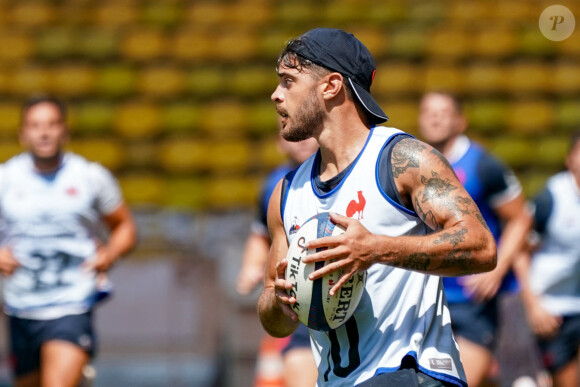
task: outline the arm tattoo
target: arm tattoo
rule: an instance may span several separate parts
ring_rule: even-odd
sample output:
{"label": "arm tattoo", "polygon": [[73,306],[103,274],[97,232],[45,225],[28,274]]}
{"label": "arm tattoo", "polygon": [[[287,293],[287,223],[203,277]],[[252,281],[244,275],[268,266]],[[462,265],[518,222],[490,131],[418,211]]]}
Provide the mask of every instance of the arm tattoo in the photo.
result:
{"label": "arm tattoo", "polygon": [[457,247],[458,246],[460,242],[464,242],[465,240],[464,236],[467,232],[467,229],[463,228],[463,229],[457,231],[453,233],[443,233],[441,234],[439,239],[436,240],[432,243],[436,244],[440,244],[444,242],[450,242],[453,246]]}
{"label": "arm tattoo", "polygon": [[457,188],[456,186],[452,185],[450,180],[446,178],[442,179],[437,172],[431,170],[432,177],[428,178],[422,175],[421,176],[421,183],[425,186],[425,190],[423,190],[421,201],[423,203],[430,199],[446,197],[449,193]]}
{"label": "arm tattoo", "polygon": [[453,168],[449,162],[440,152],[435,149],[432,149],[430,153],[431,153],[437,157],[441,162],[444,165],[453,171]]}
{"label": "arm tattoo", "polygon": [[392,266],[396,267],[400,267],[405,269],[423,271],[427,271],[431,262],[429,255],[425,253],[415,253],[406,257],[400,262],[393,263]]}
{"label": "arm tattoo", "polygon": [[427,147],[418,141],[403,139],[393,146],[391,158],[391,167],[394,178],[398,177],[402,174],[409,168],[418,168],[420,163],[420,158],[421,152]]}
{"label": "arm tattoo", "polygon": [[460,271],[454,275],[458,276],[472,273],[473,267],[473,257],[471,253],[467,251],[453,250],[449,252],[448,256],[443,259],[437,269],[457,268]]}
{"label": "arm tattoo", "polygon": [[436,218],[432,211],[430,209],[426,214],[424,211],[417,197],[415,198],[415,202],[414,204],[415,210],[420,219],[427,225],[434,228],[434,230],[438,230],[443,227],[442,226],[442,225],[438,223]]}

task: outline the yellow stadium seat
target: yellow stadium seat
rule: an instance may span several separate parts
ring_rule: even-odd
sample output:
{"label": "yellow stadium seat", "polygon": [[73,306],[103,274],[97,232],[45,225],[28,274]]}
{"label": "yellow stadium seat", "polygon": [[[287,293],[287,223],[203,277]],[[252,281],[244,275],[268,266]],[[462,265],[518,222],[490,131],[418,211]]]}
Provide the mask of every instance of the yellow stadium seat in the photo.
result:
{"label": "yellow stadium seat", "polygon": [[258,49],[258,39],[252,31],[248,29],[239,29],[225,28],[220,33],[212,35],[212,43],[209,49],[209,54],[210,58],[223,62],[232,63],[238,63],[241,61],[247,60],[253,57]]}
{"label": "yellow stadium seat", "polygon": [[201,127],[204,132],[213,137],[218,138],[240,138],[244,136],[248,128],[249,121],[246,106],[239,102],[231,100],[226,100],[208,103],[203,107],[204,111],[201,121]]}
{"label": "yellow stadium seat", "polygon": [[534,147],[534,158],[539,160],[542,166],[557,169],[563,168],[565,159],[569,149],[570,143],[570,138],[566,135],[551,135],[544,138],[538,138],[536,147]]}
{"label": "yellow stadium seat", "polygon": [[138,11],[136,5],[131,2],[126,2],[115,0],[109,0],[96,3],[92,13],[94,21],[97,26],[108,28],[109,27],[122,27],[132,25],[138,20]]}
{"label": "yellow stadium seat", "polygon": [[151,2],[148,2],[140,6],[140,14],[143,24],[164,27],[172,27],[177,25],[181,22],[182,14],[179,4],[169,1],[155,1]]}
{"label": "yellow stadium seat", "polygon": [[[368,23],[387,25],[390,23],[397,23],[397,25],[405,24],[406,22],[410,20],[408,13],[408,1],[391,1],[387,2],[379,1],[371,1],[371,11],[365,16]],[[347,0],[356,3],[360,0]]]}
{"label": "yellow stadium seat", "polygon": [[493,93],[504,90],[505,82],[505,69],[502,68],[501,65],[494,62],[475,62],[467,67],[465,70],[465,90],[468,92],[476,95],[481,94]]}
{"label": "yellow stadium seat", "polygon": [[504,21],[504,20],[511,23],[516,23],[535,22],[537,25],[539,14],[541,13],[541,9],[533,1],[525,0],[514,0],[510,1],[499,1],[495,3],[493,7],[490,7],[491,15],[494,19]]}
{"label": "yellow stadium seat", "polygon": [[264,101],[266,102],[262,102],[253,104],[248,107],[248,117],[249,121],[248,126],[248,132],[254,135],[261,136],[268,136],[278,131],[278,116],[275,110],[275,106],[273,102]]}
{"label": "yellow stadium seat", "polygon": [[57,13],[53,5],[48,2],[34,1],[18,1],[13,4],[10,13],[10,19],[13,24],[27,28],[36,28],[46,26],[48,26],[55,21],[57,17]]}
{"label": "yellow stadium seat", "polygon": [[287,158],[280,150],[278,144],[278,140],[276,135],[272,135],[267,138],[261,141],[258,146],[258,153],[257,160],[261,169],[265,171],[273,170],[276,167],[286,162]]}
{"label": "yellow stadium seat", "polygon": [[578,21],[580,12],[578,12],[576,18],[576,30],[571,36],[564,40],[557,42],[556,49],[557,47],[557,52],[561,55],[569,57],[573,57],[577,58],[580,57],[580,37],[578,33],[578,26],[580,22]]}
{"label": "yellow stadium seat", "polygon": [[167,132],[192,134],[198,132],[199,125],[203,112],[198,102],[180,100],[164,105],[162,113],[162,129]]}
{"label": "yellow stadium seat", "polygon": [[491,143],[489,143],[488,147],[491,153],[513,168],[529,167],[534,158],[529,156],[534,154],[534,142],[529,137],[505,136],[500,137],[495,137]]}
{"label": "yellow stadium seat", "polygon": [[218,2],[212,2],[206,1],[204,2],[195,2],[185,12],[187,23],[196,26],[211,26],[222,27],[227,24],[229,17],[229,8],[224,3]]}
{"label": "yellow stadium seat", "polygon": [[410,20],[421,23],[437,23],[444,22],[447,16],[446,11],[446,7],[442,6],[441,2],[435,1],[428,1],[424,2],[407,2],[408,13],[407,17]]}
{"label": "yellow stadium seat", "polygon": [[428,54],[433,57],[449,59],[462,58],[468,55],[470,46],[473,44],[472,40],[468,33],[467,29],[463,28],[446,25],[445,26],[428,31],[429,36],[427,46],[426,46]]}
{"label": "yellow stadium seat", "polygon": [[36,50],[36,45],[27,32],[8,31],[7,29],[0,31],[0,55],[0,62],[4,63],[9,62],[21,62],[30,59]]}
{"label": "yellow stadium seat", "polygon": [[127,64],[120,64],[116,65],[110,65],[99,69],[96,75],[96,91],[100,94],[107,98],[114,98],[128,95],[135,92],[137,83],[137,75],[135,70]]}
{"label": "yellow stadium seat", "polygon": [[53,70],[51,80],[50,78],[51,89],[58,95],[67,97],[68,96],[83,96],[91,93],[95,91],[96,69],[89,65],[63,65]]}
{"label": "yellow stadium seat", "polygon": [[116,110],[113,122],[113,127],[116,132],[129,139],[139,139],[152,137],[158,133],[161,129],[160,127],[161,115],[159,107],[149,102],[143,102],[137,101],[135,102],[129,102],[119,106]]}
{"label": "yellow stadium seat", "polygon": [[538,21],[533,21],[521,27],[519,32],[517,53],[521,55],[529,55],[542,57],[545,56],[549,56],[554,54],[558,46],[538,32]]}
{"label": "yellow stadium seat", "polygon": [[265,60],[267,60],[274,65],[276,59],[282,51],[285,45],[289,40],[298,36],[305,31],[298,28],[289,29],[287,25],[283,27],[285,28],[266,30],[258,37],[258,48],[256,55]]}
{"label": "yellow stadium seat", "polygon": [[374,58],[378,61],[388,53],[388,36],[385,30],[378,27],[371,27],[353,26],[348,31],[352,33],[365,45],[372,54]]}
{"label": "yellow stadium seat", "polygon": [[542,133],[550,133],[554,127],[555,119],[554,109],[549,101],[538,99],[532,99],[513,102],[508,113],[507,122],[508,130],[513,133],[525,135],[536,135]]}
{"label": "yellow stadium seat", "polygon": [[143,94],[156,98],[161,97],[165,98],[178,96],[182,93],[185,87],[185,82],[186,76],[180,67],[173,66],[153,66],[143,68],[138,77],[138,91]]}
{"label": "yellow stadium seat", "polygon": [[42,58],[49,59],[60,59],[69,56],[74,52],[76,35],[74,29],[67,27],[59,27],[47,29],[37,37],[37,52]]}
{"label": "yellow stadium seat", "polygon": [[469,48],[472,53],[483,58],[502,58],[513,54],[517,47],[518,43],[518,38],[512,25],[507,25],[491,26],[486,24],[478,29],[473,35],[469,45]]}
{"label": "yellow stadium seat", "polygon": [[317,2],[279,2],[277,4],[275,17],[278,23],[283,24],[298,25],[296,26],[304,25],[308,25],[308,21],[313,20],[317,20],[321,14],[322,10],[322,4]]}
{"label": "yellow stadium seat", "polygon": [[213,42],[212,40],[206,37],[211,33],[206,30],[198,28],[190,28],[189,27],[175,31],[168,41],[168,50],[171,56],[176,60],[186,62],[193,62],[197,63],[209,60]]}
{"label": "yellow stadium seat", "polygon": [[251,163],[254,155],[251,145],[248,141],[241,140],[237,141],[227,140],[220,140],[206,145],[210,147],[212,156],[207,161],[210,171],[224,174],[241,173],[249,171],[252,167]]}
{"label": "yellow stadium seat", "polygon": [[390,32],[389,39],[389,47],[387,55],[397,57],[409,58],[422,57],[425,52],[429,35],[425,29],[418,25],[415,25],[411,27],[405,25]]}
{"label": "yellow stadium seat", "polygon": [[417,121],[419,109],[419,100],[411,99],[402,100],[396,99],[397,100],[378,101],[381,106],[389,118],[385,125],[388,126],[392,126],[400,129],[406,132],[416,135],[417,133]]}
{"label": "yellow stadium seat", "polygon": [[95,100],[90,100],[79,105],[75,105],[74,108],[70,110],[70,115],[74,122],[71,129],[75,132],[83,133],[94,133],[103,134],[111,132],[114,115],[114,111],[112,103]]}
{"label": "yellow stadium seat", "polygon": [[423,69],[423,75],[422,79],[423,83],[423,89],[427,91],[436,90],[443,90],[457,93],[461,93],[465,87],[464,78],[461,68],[451,62],[438,62],[427,63]]}
{"label": "yellow stadium seat", "polygon": [[269,96],[274,90],[278,82],[278,78],[274,71],[274,65],[266,66],[261,65],[259,66],[253,66],[239,66],[233,70],[233,73],[229,75],[227,84],[230,94],[241,97],[256,96],[262,98],[268,98]]}
{"label": "yellow stadium seat", "polygon": [[220,210],[224,210],[240,208],[254,208],[262,182],[262,176],[256,177],[218,177],[212,178],[207,181],[205,186],[207,198],[207,204],[209,208]]}
{"label": "yellow stadium seat", "polygon": [[158,170],[159,166],[157,162],[157,157],[159,150],[159,146],[156,141],[153,141],[149,139],[133,139],[123,144],[124,148],[125,158],[124,167],[128,169],[143,170]]}
{"label": "yellow stadium seat", "polygon": [[122,175],[118,178],[126,201],[131,206],[142,207],[146,207],[154,205],[158,205],[163,202],[164,192],[164,181],[163,177],[152,174],[132,173],[130,174]]}
{"label": "yellow stadium seat", "polygon": [[580,98],[576,97],[565,99],[557,103],[555,110],[556,110],[556,121],[558,128],[564,129],[568,131],[577,130],[580,126]]}
{"label": "yellow stadium seat", "polygon": [[167,39],[163,31],[159,29],[147,28],[138,29],[136,28],[127,32],[120,42],[120,53],[125,59],[137,61],[147,61],[161,58],[166,54],[167,48]]}
{"label": "yellow stadium seat", "polygon": [[0,163],[2,163],[22,152],[23,152],[23,149],[19,143],[16,137],[16,132],[12,134],[12,138],[9,140],[3,140],[0,144]]}
{"label": "yellow stadium seat", "polygon": [[119,33],[115,29],[109,28],[93,28],[91,29],[84,29],[79,32],[76,38],[75,46],[75,51],[84,57],[94,60],[100,60],[112,58],[118,52],[119,42]]}
{"label": "yellow stadium seat", "polygon": [[580,90],[580,72],[578,68],[578,62],[565,60],[556,63],[550,72],[550,80],[549,84],[551,87],[551,91],[556,94],[561,94],[570,95],[577,94]]}
{"label": "yellow stadium seat", "polygon": [[164,183],[163,206],[171,208],[189,210],[203,210],[206,204],[206,196],[207,187],[206,182],[202,178],[188,177],[170,177]]}
{"label": "yellow stadium seat", "polygon": [[119,169],[125,160],[125,150],[121,143],[112,139],[98,138],[85,138],[79,139],[78,137],[67,146],[68,149],[85,157],[89,160],[101,163],[104,166],[112,171],[115,171]]}
{"label": "yellow stadium seat", "polygon": [[8,81],[10,85],[8,89],[15,95],[24,95],[26,96],[34,94],[48,93],[50,89],[51,74],[49,69],[45,67],[35,66],[20,66],[15,68]]}
{"label": "yellow stadium seat", "polygon": [[470,1],[456,0],[448,5],[448,19],[452,22],[460,24],[468,24],[490,18],[492,12],[490,4],[484,0],[472,0]]}
{"label": "yellow stadium seat", "polygon": [[474,131],[481,134],[486,133],[493,133],[500,132],[505,127],[509,111],[509,107],[506,102],[500,99],[480,99],[469,102],[466,106],[465,113],[469,122],[469,127],[472,127]]}
{"label": "yellow stadium seat", "polygon": [[512,93],[528,95],[534,92],[543,92],[548,90],[549,86],[553,81],[553,75],[548,67],[544,63],[537,61],[522,61],[511,65],[507,70],[507,73],[505,78],[507,90]]}
{"label": "yellow stadium seat", "polygon": [[5,102],[0,104],[0,117],[3,117],[0,120],[0,137],[5,138],[11,138],[16,139],[20,125],[21,106],[16,103]]}
{"label": "yellow stadium seat", "polygon": [[245,1],[236,3],[230,5],[228,14],[230,22],[235,25],[241,25],[252,26],[253,28],[271,25],[274,20],[274,16],[273,9],[276,5],[268,1]]}
{"label": "yellow stadium seat", "polygon": [[412,63],[399,61],[395,62],[383,62],[377,66],[376,74],[370,91],[379,98],[402,94],[406,95],[418,92],[422,87],[418,69]]}
{"label": "yellow stadium seat", "polygon": [[[321,14],[326,21],[331,25],[336,26],[342,26],[362,21],[366,21],[367,16],[370,15],[368,3],[363,1],[356,2],[344,2],[344,1],[339,4],[332,2],[327,3],[321,11]],[[355,33],[357,37],[359,36]]]}
{"label": "yellow stadium seat", "polygon": [[552,176],[554,172],[550,170],[546,171],[539,170],[535,168],[523,174],[519,177],[525,197],[532,198],[541,192],[542,189],[544,188],[548,178]]}
{"label": "yellow stadium seat", "polygon": [[207,169],[211,157],[218,157],[213,151],[206,141],[190,137],[176,137],[164,141],[158,146],[157,160],[164,170],[171,173],[185,173],[201,171]]}
{"label": "yellow stadium seat", "polygon": [[187,85],[188,92],[192,95],[197,96],[202,98],[219,94],[223,92],[227,86],[224,77],[223,70],[217,67],[200,67],[190,69],[187,80]]}

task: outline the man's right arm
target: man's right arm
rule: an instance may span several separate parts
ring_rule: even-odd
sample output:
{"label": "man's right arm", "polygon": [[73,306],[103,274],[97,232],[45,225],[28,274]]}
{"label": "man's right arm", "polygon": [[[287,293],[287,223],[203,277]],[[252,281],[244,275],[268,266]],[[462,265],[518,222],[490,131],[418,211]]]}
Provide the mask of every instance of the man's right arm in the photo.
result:
{"label": "man's right arm", "polygon": [[268,209],[268,226],[272,242],[266,265],[265,275],[264,288],[258,300],[258,312],[260,320],[265,330],[271,335],[275,337],[284,337],[290,335],[297,327],[299,323],[297,319],[297,315],[293,312],[289,305],[295,302],[295,298],[287,295],[286,290],[291,288],[291,283],[285,280],[284,275],[287,262],[285,258],[288,250],[288,244],[284,228],[280,211],[280,202],[282,181],[280,181],[271,196]]}

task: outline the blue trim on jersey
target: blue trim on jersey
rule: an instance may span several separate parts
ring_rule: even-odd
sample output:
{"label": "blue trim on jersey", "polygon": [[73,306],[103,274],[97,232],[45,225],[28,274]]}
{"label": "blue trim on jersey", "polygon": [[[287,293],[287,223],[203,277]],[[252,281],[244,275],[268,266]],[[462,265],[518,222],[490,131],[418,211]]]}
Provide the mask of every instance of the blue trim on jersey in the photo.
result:
{"label": "blue trim on jersey", "polygon": [[[406,135],[401,133],[397,133],[390,136],[385,142],[379,153],[379,157],[377,158],[375,170],[375,178],[377,185],[378,189],[381,194],[390,204],[404,212],[412,216],[419,218],[416,212],[410,210],[392,199],[383,189],[380,183],[379,171],[379,167],[382,153],[386,147],[392,140],[395,137],[401,135]],[[407,134],[408,137],[415,138],[412,136]]]}
{"label": "blue trim on jersey", "polygon": [[283,178],[286,179],[288,183],[286,184],[285,191],[281,193],[283,200],[282,199],[281,210],[281,214],[282,224],[284,224],[284,216],[285,208],[288,196],[288,192],[290,188],[292,182],[298,169],[299,168],[297,168],[286,174],[287,175]]}
{"label": "blue trim on jersey", "polygon": [[358,155],[351,165],[351,167],[347,174],[346,174],[336,186],[326,193],[320,194],[316,188],[315,183],[315,172],[319,163],[319,156],[320,152],[316,152],[314,161],[312,166],[311,175],[311,186],[315,196],[322,199],[330,196],[340,189],[344,182],[348,177],[354,168],[364,152],[364,151],[369,143],[372,136],[374,132],[374,125],[370,130],[370,131],[363,148]]}
{"label": "blue trim on jersey", "polygon": [[[468,387],[467,383],[460,379],[447,374],[432,371],[421,366],[419,364],[417,360],[417,353],[414,351],[409,351],[403,358],[406,356],[410,356],[414,358],[416,363],[417,369],[423,373],[435,379],[446,382],[455,384],[461,387]],[[386,373],[395,372],[401,369],[401,365],[397,367],[381,367],[376,369],[375,376]]]}

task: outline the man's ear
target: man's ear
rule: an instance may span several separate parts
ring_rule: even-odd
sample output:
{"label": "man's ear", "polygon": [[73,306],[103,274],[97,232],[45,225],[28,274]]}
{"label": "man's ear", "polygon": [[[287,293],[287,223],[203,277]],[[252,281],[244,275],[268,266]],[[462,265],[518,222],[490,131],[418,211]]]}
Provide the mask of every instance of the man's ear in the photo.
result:
{"label": "man's ear", "polygon": [[323,99],[331,99],[337,96],[344,89],[344,85],[345,79],[340,73],[334,72],[326,76],[322,86],[324,86],[323,91]]}

